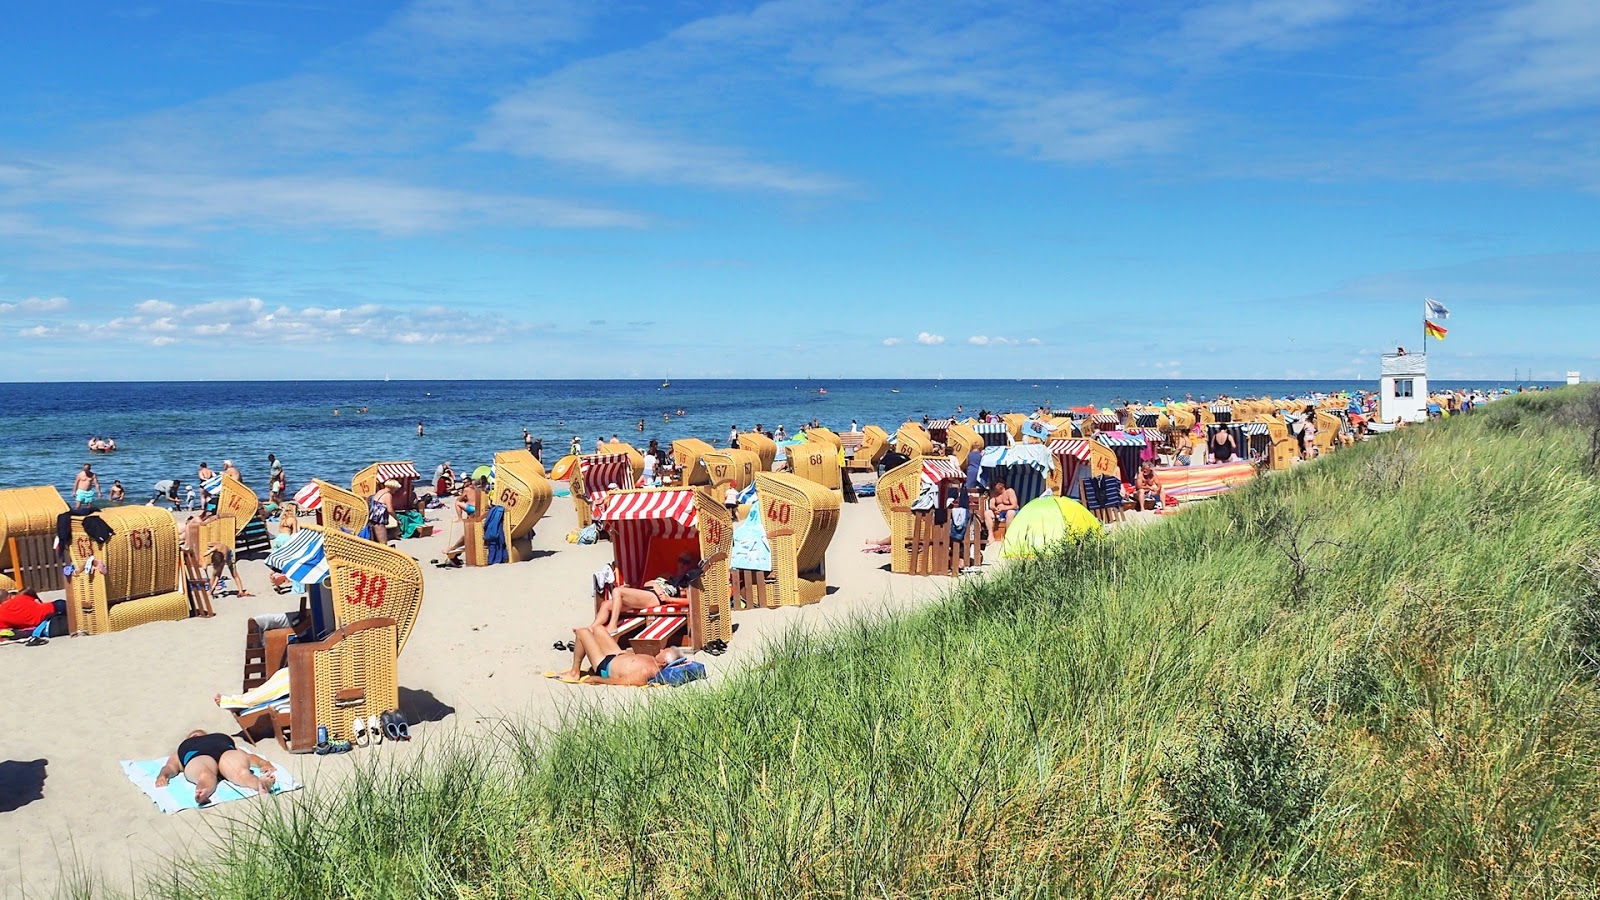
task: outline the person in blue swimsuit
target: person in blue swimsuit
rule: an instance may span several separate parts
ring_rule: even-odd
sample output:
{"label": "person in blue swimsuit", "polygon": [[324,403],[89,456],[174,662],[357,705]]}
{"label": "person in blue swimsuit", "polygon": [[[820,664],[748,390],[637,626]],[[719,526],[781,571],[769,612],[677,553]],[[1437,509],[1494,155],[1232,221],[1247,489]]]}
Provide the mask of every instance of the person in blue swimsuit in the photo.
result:
{"label": "person in blue swimsuit", "polygon": [[[201,805],[206,804],[217,789],[220,780],[224,779],[238,787],[269,794],[275,782],[275,767],[270,761],[238,748],[230,736],[196,730],[189,733],[163,766],[155,782],[158,787],[166,786],[172,778],[181,772],[195,787],[195,802]],[[261,770],[258,776],[252,770],[253,765]]]}

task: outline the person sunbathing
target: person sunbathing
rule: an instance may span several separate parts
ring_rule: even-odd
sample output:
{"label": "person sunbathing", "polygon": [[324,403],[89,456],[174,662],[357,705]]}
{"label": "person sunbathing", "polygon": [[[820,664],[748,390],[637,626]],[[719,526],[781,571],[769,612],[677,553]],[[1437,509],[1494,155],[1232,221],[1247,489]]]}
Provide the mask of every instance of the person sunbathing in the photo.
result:
{"label": "person sunbathing", "polygon": [[[275,782],[276,768],[270,761],[237,748],[232,738],[226,735],[195,730],[190,732],[163,766],[155,781],[157,788],[166,786],[171,778],[181,773],[196,787],[194,797],[197,804],[205,805],[219,786],[219,780],[225,780],[238,787],[269,794]],[[259,767],[262,774],[257,775],[252,772],[252,766]]]}
{"label": "person sunbathing", "polygon": [[697,561],[692,554],[684,553],[678,557],[676,572],[670,576],[660,576],[637,588],[619,585],[612,589],[608,598],[601,601],[596,622],[605,624],[608,629],[615,629],[624,611],[637,611],[670,604],[685,594],[691,584],[700,574],[697,570]]}
{"label": "person sunbathing", "polygon": [[[652,656],[621,648],[606,623],[607,612],[603,603],[591,625],[574,628],[574,655],[571,669],[561,673],[547,673],[547,677],[554,677],[566,683],[605,684],[628,686],[643,686],[656,677],[664,667],[683,656],[676,648],[666,648]],[[592,674],[582,674],[586,661]]]}
{"label": "person sunbathing", "polygon": [[994,541],[997,524],[1006,522],[1018,510],[1020,505],[1015,490],[1007,486],[1003,479],[995,478],[990,489],[989,500],[983,512],[990,542]]}
{"label": "person sunbathing", "polygon": [[1140,511],[1157,508],[1161,504],[1160,487],[1153,465],[1150,461],[1144,461],[1136,475],[1135,496],[1137,507]]}

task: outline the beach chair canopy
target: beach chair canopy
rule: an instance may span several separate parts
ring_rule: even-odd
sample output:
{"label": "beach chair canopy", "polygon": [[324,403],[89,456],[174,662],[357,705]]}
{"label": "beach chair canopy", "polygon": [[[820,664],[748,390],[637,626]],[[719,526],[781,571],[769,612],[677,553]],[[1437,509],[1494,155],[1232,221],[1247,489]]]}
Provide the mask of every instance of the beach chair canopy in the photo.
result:
{"label": "beach chair canopy", "polygon": [[320,584],[329,574],[324,541],[321,533],[309,528],[298,529],[290,540],[270,553],[265,561],[268,568],[281,573],[303,587],[308,584]]}
{"label": "beach chair canopy", "polygon": [[[1113,451],[1117,458],[1121,480],[1129,484],[1133,483],[1143,458],[1147,456],[1154,458],[1153,450],[1150,446],[1151,440],[1143,431],[1132,432],[1117,430],[1096,432],[1094,440]],[[1246,445],[1240,443],[1241,449]]]}
{"label": "beach chair canopy", "polygon": [[312,481],[295,493],[294,502],[297,510],[301,512],[315,512],[320,509],[322,502],[321,492],[317,481]]}
{"label": "beach chair canopy", "polygon": [[1047,446],[1039,444],[1029,444],[1010,447],[989,448],[983,452],[982,465],[985,478],[991,485],[996,478],[1004,479],[1006,485],[1016,491],[1019,504],[1025,504],[1048,493],[1047,480],[1055,464],[1054,457]]}
{"label": "beach chair canopy", "polygon": [[633,469],[628,455],[619,453],[584,456],[579,458],[579,479],[593,511],[592,515],[598,518],[608,492],[616,490],[628,490],[634,488]]}
{"label": "beach chair canopy", "polygon": [[675,570],[677,555],[689,551],[698,559],[701,554],[697,517],[696,490],[692,488],[615,491],[604,506],[595,517],[604,522],[613,542],[619,571],[624,584],[642,585],[651,578]]}
{"label": "beach chair canopy", "polygon": [[1011,432],[1005,422],[981,422],[973,425],[972,429],[983,438],[986,446],[1004,446],[1009,445]]}
{"label": "beach chair canopy", "polygon": [[1034,419],[1030,419],[1021,429],[1023,438],[1031,438],[1047,444],[1056,429],[1056,425],[1049,421]]}

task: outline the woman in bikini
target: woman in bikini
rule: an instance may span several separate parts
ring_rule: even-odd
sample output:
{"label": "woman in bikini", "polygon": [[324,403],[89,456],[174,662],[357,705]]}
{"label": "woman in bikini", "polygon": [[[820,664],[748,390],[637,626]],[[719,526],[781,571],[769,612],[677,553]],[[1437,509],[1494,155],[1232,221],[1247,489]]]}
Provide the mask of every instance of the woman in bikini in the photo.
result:
{"label": "woman in bikini", "polygon": [[608,630],[615,629],[624,611],[637,611],[659,606],[670,605],[687,591],[688,587],[699,574],[696,570],[698,563],[693,554],[683,553],[678,557],[676,574],[669,576],[662,576],[651,580],[641,587],[615,586],[610,593],[610,598],[601,602],[596,622],[603,622]]}

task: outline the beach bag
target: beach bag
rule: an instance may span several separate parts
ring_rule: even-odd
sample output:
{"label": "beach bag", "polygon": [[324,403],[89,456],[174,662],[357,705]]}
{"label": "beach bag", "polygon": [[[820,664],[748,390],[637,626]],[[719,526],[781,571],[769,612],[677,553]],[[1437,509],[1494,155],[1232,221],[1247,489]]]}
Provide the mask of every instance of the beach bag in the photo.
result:
{"label": "beach bag", "polygon": [[599,527],[593,524],[591,524],[579,530],[577,543],[582,544],[593,544],[597,543],[599,536]]}
{"label": "beach bag", "polygon": [[707,678],[707,670],[703,664],[687,658],[683,658],[674,661],[662,669],[649,683],[667,686],[678,686]]}

